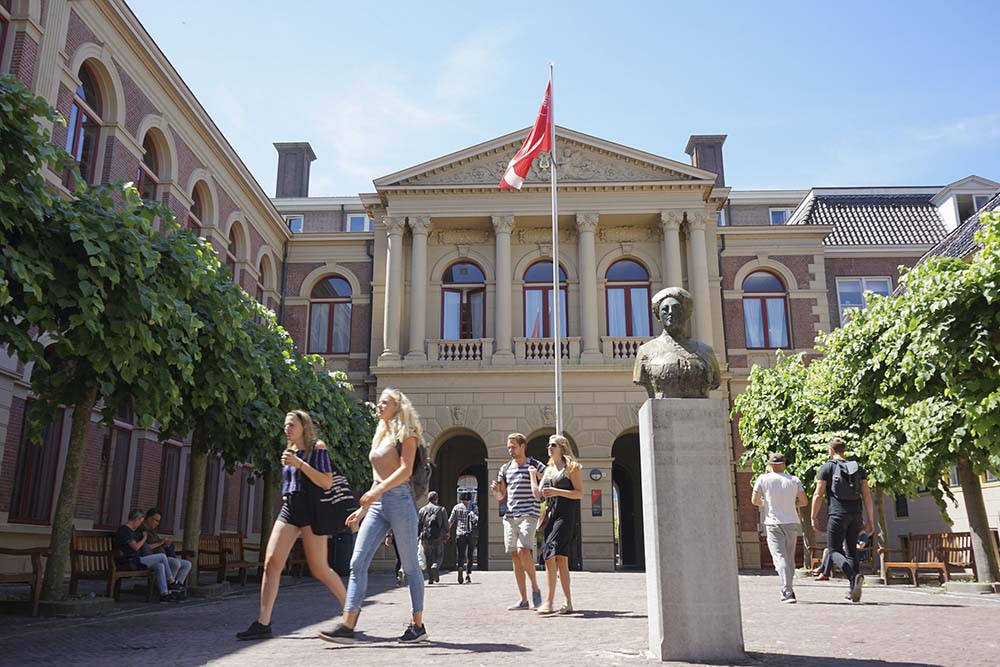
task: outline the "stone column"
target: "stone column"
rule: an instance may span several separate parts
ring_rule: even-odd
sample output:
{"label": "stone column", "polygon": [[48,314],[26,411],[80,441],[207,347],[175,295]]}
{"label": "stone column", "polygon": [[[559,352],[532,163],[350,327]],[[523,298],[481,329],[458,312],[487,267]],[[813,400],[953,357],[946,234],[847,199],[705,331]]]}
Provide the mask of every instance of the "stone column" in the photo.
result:
{"label": "stone column", "polygon": [[706,239],[706,226],[713,217],[709,212],[703,210],[689,211],[687,213],[689,235],[688,254],[689,288],[694,301],[694,337],[709,344],[714,340],[712,328],[710,289]]}
{"label": "stone column", "polygon": [[681,259],[680,226],[683,219],[683,212],[678,210],[662,211],[660,215],[663,234],[663,242],[661,247],[662,257],[662,272],[664,283],[663,287],[683,286],[683,279]]}
{"label": "stone column", "polygon": [[602,362],[603,358],[599,345],[597,277],[595,239],[595,232],[600,215],[595,212],[577,213],[576,220],[578,235],[578,241],[580,288],[580,309],[582,346],[581,362]]}
{"label": "stone column", "polygon": [[402,307],[403,277],[403,233],[406,219],[399,217],[385,217],[384,222],[387,229],[388,241],[385,288],[384,333],[383,331],[384,349],[379,358],[379,365],[400,365],[400,323]]}
{"label": "stone column", "polygon": [[426,328],[426,303],[428,287],[427,264],[427,253],[428,233],[431,227],[429,216],[410,216],[409,223],[412,234],[411,272],[410,283],[410,311],[409,350],[406,356],[406,361],[425,361],[427,358],[425,350]]}
{"label": "stone column", "polygon": [[495,235],[495,255],[496,259],[495,276],[495,330],[494,353],[492,359],[494,364],[514,364],[514,355],[512,349],[512,292],[511,235],[514,224],[513,215],[493,215],[492,219]]}

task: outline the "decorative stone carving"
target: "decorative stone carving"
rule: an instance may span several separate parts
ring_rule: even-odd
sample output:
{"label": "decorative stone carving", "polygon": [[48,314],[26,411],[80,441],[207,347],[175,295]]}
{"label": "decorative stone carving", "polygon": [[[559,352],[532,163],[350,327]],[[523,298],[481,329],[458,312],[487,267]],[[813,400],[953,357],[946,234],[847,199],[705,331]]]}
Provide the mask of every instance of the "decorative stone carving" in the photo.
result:
{"label": "decorative stone carving", "polygon": [[675,209],[673,210],[661,211],[661,225],[665,230],[671,228],[678,229],[683,221],[684,211]]}
{"label": "decorative stone carving", "polygon": [[511,215],[495,215],[491,217],[495,233],[499,234],[502,233],[511,233],[514,226],[514,217]]}
{"label": "decorative stone carving", "polygon": [[654,241],[658,239],[658,233],[653,227],[645,227],[629,226],[627,227],[602,227],[598,232],[598,237],[601,242],[608,243]]}
{"label": "decorative stone carving", "polygon": [[409,225],[413,234],[422,234],[426,235],[430,231],[431,225],[429,216],[409,216]]}
{"label": "decorative stone carving", "polygon": [[452,425],[457,426],[465,425],[466,413],[466,408],[463,406],[453,406],[448,408],[451,418]]}
{"label": "decorative stone carving", "polygon": [[[557,142],[557,160],[560,182],[636,182],[692,180],[690,176],[659,166],[625,157],[608,154],[597,149],[564,139]],[[471,158],[463,164],[443,168],[439,171],[416,176],[400,183],[406,185],[475,185],[499,183],[511,157],[520,147],[520,140],[487,155]],[[547,183],[550,179],[548,170],[540,170],[537,158],[533,163],[526,178],[527,183]]]}
{"label": "decorative stone carving", "polygon": [[[529,228],[527,229],[518,229],[514,234],[514,238],[518,244],[548,243],[551,245],[552,232],[550,228]],[[570,243],[575,241],[577,235],[575,229],[559,229],[559,239],[560,243]]]}
{"label": "decorative stone carving", "polygon": [[715,217],[716,217],[714,212],[706,211],[702,209],[696,210],[687,210],[686,215],[689,225],[696,227],[704,227],[714,222]]}
{"label": "decorative stone carving", "polygon": [[546,424],[554,424],[556,416],[555,414],[555,410],[553,406],[545,405],[547,406],[542,406],[541,410],[543,422]]}
{"label": "decorative stone carving", "polygon": [[595,212],[586,212],[576,214],[576,226],[579,233],[588,232],[593,233],[597,227],[599,219],[599,214]]}
{"label": "decorative stone carving", "polygon": [[388,216],[383,219],[388,235],[402,234],[405,228],[405,217]]}
{"label": "decorative stone carving", "polygon": [[489,243],[491,239],[491,235],[488,230],[474,229],[450,229],[448,230],[440,230],[430,235],[429,242],[433,244],[449,245],[460,244],[482,244]]}

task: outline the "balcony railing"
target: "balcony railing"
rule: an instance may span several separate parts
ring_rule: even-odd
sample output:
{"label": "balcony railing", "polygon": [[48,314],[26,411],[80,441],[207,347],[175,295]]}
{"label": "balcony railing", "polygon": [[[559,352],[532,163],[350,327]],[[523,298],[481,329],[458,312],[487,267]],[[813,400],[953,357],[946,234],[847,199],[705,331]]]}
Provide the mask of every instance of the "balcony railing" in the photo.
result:
{"label": "balcony railing", "polygon": [[[514,352],[516,360],[531,363],[553,363],[555,358],[555,346],[551,338],[514,338]],[[560,339],[561,358],[571,360],[578,360],[580,356],[580,337],[572,337]]]}
{"label": "balcony railing", "polygon": [[602,336],[602,350],[605,361],[615,363],[630,363],[634,361],[638,348],[652,337],[632,337],[610,336]]}
{"label": "balcony railing", "polygon": [[427,354],[429,362],[440,362],[452,364],[462,364],[477,365],[490,363],[493,352],[493,339],[488,337],[483,339],[461,339],[457,340],[427,339]]}

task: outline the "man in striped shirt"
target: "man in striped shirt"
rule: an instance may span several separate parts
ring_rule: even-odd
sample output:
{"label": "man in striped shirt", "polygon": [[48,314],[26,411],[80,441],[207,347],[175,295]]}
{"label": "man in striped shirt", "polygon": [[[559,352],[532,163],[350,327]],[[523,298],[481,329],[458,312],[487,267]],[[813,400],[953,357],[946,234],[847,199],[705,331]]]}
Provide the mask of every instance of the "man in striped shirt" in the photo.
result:
{"label": "man in striped shirt", "polygon": [[491,483],[491,489],[499,502],[506,498],[507,512],[503,520],[506,552],[511,554],[515,576],[521,600],[510,606],[507,610],[525,610],[530,608],[527,598],[525,574],[530,578],[534,608],[541,606],[541,594],[537,584],[534,553],[535,547],[535,530],[540,511],[540,502],[532,495],[530,472],[532,468],[543,474],[546,464],[526,455],[527,440],[523,434],[513,433],[507,437],[507,449],[512,459],[501,467],[497,480]]}
{"label": "man in striped shirt", "polygon": [[[473,557],[473,521],[474,513],[469,506],[472,496],[471,492],[463,491],[460,495],[460,502],[453,507],[449,520],[449,535],[452,528],[455,529],[457,548],[457,561],[458,583],[462,584],[467,582],[471,583],[471,573]],[[465,577],[463,580],[463,566],[465,566]]]}

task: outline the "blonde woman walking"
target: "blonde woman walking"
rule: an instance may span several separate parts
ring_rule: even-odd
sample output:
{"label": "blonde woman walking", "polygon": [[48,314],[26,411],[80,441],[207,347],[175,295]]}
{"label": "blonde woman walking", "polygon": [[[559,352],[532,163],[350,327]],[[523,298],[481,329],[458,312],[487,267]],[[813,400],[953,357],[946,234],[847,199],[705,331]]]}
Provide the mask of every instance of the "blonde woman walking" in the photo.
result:
{"label": "blonde woman walking", "polygon": [[384,389],[376,406],[380,420],[373,439],[369,455],[373,472],[373,486],[360,499],[360,508],[348,517],[347,524],[353,526],[361,522],[352,557],[346,602],[341,620],[332,630],[319,633],[322,639],[336,643],[349,644],[355,642],[355,629],[367,587],[369,567],[377,549],[391,529],[409,589],[411,604],[411,622],[398,641],[406,644],[426,640],[428,635],[422,619],[424,599],[424,581],[418,561],[418,516],[409,482],[422,432],[418,415],[407,397],[396,389]]}
{"label": "blonde woman walking", "polygon": [[545,615],[555,613],[553,608],[557,575],[560,581],[566,603],[558,610],[559,615],[573,613],[568,561],[571,551],[577,537],[576,517],[579,511],[583,491],[580,464],[571,453],[568,440],[560,435],[552,435],[547,444],[549,457],[547,465],[541,476],[535,469],[531,471],[532,493],[536,499],[545,499],[548,519],[545,527],[542,551],[547,577],[547,597],[541,606],[536,609],[537,613]]}
{"label": "blonde woman walking", "polygon": [[239,640],[266,639],[272,637],[271,616],[280,583],[280,578],[289,554],[296,540],[301,535],[306,559],[313,576],[331,591],[343,605],[346,598],[346,590],[339,576],[329,567],[327,555],[328,536],[314,534],[312,530],[312,508],[307,500],[306,485],[312,484],[327,490],[332,484],[332,465],[325,443],[315,437],[313,420],[306,411],[294,410],[286,414],[284,429],[287,440],[287,447],[281,456],[283,505],[271,531],[266,550],[264,570],[261,587],[259,617],[247,630],[236,634]]}

